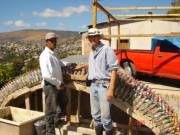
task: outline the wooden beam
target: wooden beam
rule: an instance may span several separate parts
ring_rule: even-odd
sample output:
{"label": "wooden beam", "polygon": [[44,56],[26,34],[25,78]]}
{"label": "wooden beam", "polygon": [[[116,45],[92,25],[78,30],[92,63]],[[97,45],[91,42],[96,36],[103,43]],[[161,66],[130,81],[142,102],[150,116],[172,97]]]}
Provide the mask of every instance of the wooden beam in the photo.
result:
{"label": "wooden beam", "polygon": [[[111,23],[110,20],[111,22],[110,17],[108,14],[107,18],[108,16],[108,35],[111,35]],[[111,37],[109,41],[109,46],[111,46]]]}
{"label": "wooden beam", "polygon": [[104,9],[109,10],[126,10],[124,11],[133,10],[169,10],[176,9],[180,9],[180,6],[175,7],[169,6],[159,7],[161,6],[157,6],[155,7],[107,7]]}
{"label": "wooden beam", "polygon": [[30,94],[28,93],[26,94],[25,95],[25,108],[29,110],[31,109],[30,106],[31,108],[30,101]]}
{"label": "wooden beam", "polygon": [[128,34],[116,35],[112,35],[108,36],[110,35],[106,35],[104,36],[108,38],[109,37],[148,37],[161,36],[174,37],[180,37],[180,33],[175,34],[177,33],[172,34],[174,33],[170,33],[168,34]]}
{"label": "wooden beam", "polygon": [[103,7],[97,2],[96,1],[97,8],[104,12],[104,13],[115,21],[119,21],[110,13]]}
{"label": "wooden beam", "polygon": [[97,0],[93,0],[92,7],[92,18],[93,16],[92,20],[93,28],[96,28],[97,22],[97,5],[96,7]]}
{"label": "wooden beam", "polygon": [[118,18],[117,16],[118,21],[147,21],[158,20],[171,21],[179,21],[180,19],[180,18],[175,17],[177,18],[173,17],[175,18],[158,18],[160,17],[156,18],[151,17],[153,18],[149,17],[150,18],[126,18],[122,19],[124,18]]}
{"label": "wooden beam", "polygon": [[175,17],[180,17],[180,14],[115,14],[112,16],[119,17],[161,17],[163,16],[168,17],[166,16],[170,17],[172,16]]}

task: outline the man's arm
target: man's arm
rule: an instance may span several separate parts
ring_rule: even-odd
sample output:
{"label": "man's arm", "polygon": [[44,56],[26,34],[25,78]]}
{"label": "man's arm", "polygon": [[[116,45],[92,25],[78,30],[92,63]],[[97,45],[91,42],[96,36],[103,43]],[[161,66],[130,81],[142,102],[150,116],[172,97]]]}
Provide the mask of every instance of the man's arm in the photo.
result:
{"label": "man's arm", "polygon": [[110,84],[108,89],[107,100],[109,101],[113,98],[115,86],[116,85],[116,81],[117,75],[116,76],[117,70],[119,67],[118,61],[116,56],[113,50],[111,49],[113,48],[108,48],[107,55],[107,64],[109,68],[110,73],[111,71],[111,75]]}
{"label": "man's arm", "polygon": [[111,75],[110,83],[109,86],[107,96],[107,100],[109,101],[113,98],[114,92],[116,81],[117,76],[116,72],[118,72],[116,70],[112,70]]}
{"label": "man's arm", "polygon": [[52,66],[53,66],[50,60],[50,58],[45,57],[47,58],[40,57],[40,61],[39,59],[40,63],[40,65],[42,76],[43,79],[47,81],[53,85],[54,85],[59,89],[60,86],[62,82],[58,80],[52,76],[53,70]]}

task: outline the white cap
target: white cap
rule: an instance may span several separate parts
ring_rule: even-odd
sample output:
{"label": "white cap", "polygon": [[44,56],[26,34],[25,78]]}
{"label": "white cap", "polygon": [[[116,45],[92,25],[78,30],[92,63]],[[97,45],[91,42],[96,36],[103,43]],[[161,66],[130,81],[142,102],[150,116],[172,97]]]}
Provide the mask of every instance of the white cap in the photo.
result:
{"label": "white cap", "polygon": [[45,40],[52,39],[53,38],[57,38],[57,35],[55,33],[51,32],[47,33],[45,36]]}
{"label": "white cap", "polygon": [[88,31],[88,36],[103,35],[102,34],[97,28],[90,28]]}

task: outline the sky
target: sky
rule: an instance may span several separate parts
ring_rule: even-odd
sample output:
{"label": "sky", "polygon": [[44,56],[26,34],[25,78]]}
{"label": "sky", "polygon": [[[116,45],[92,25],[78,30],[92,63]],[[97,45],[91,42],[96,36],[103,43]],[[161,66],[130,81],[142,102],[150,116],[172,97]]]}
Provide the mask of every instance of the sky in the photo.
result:
{"label": "sky", "polygon": [[[87,30],[87,26],[91,24],[92,22],[91,8],[92,0],[0,0],[0,32],[6,32],[19,30],[26,29],[49,29],[58,30],[77,31],[81,32]],[[120,7],[141,6],[170,6],[172,0],[100,0],[99,3],[105,7]],[[98,11],[98,22],[108,21],[105,15]],[[127,14],[140,13],[133,11],[125,11],[123,12],[117,11],[111,13],[118,14],[124,14],[129,13]],[[151,11],[154,13],[164,13],[167,11]],[[149,11],[144,11],[142,12],[146,13]]]}

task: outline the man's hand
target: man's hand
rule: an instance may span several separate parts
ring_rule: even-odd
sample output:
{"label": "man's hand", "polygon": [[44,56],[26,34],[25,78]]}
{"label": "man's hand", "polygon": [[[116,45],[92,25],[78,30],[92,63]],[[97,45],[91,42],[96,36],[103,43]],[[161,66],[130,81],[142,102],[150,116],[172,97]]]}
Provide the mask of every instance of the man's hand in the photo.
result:
{"label": "man's hand", "polygon": [[111,87],[108,88],[107,96],[107,100],[110,101],[112,100],[114,93],[113,91],[115,90]]}
{"label": "man's hand", "polygon": [[62,90],[64,89],[64,84],[63,83],[59,86],[60,90]]}
{"label": "man's hand", "polygon": [[78,64],[77,66],[76,64],[75,70],[81,70],[83,68],[88,68],[88,65],[84,64]]}

